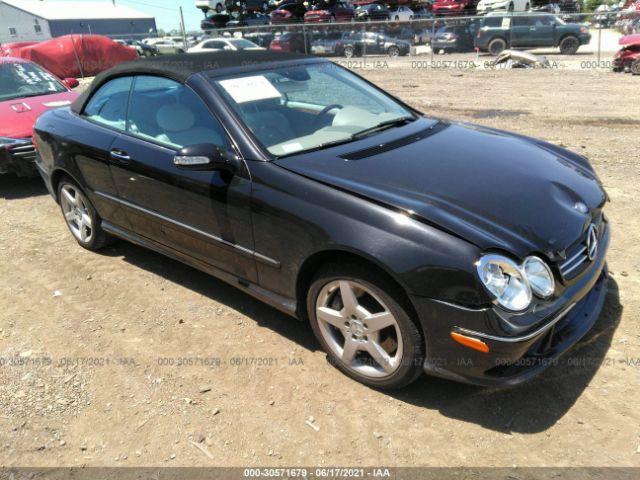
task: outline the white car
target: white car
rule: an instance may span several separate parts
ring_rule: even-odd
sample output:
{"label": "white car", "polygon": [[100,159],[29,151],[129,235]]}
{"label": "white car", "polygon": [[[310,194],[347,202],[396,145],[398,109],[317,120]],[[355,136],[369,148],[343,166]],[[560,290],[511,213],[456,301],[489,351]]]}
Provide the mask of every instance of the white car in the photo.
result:
{"label": "white car", "polygon": [[207,39],[188,49],[188,53],[192,53],[206,51],[230,51],[253,50],[265,50],[265,49],[248,40],[240,38],[217,38],[213,39]]}
{"label": "white car", "polygon": [[522,12],[530,10],[531,4],[531,0],[480,0],[477,6],[477,14],[480,15],[495,11],[501,11]]}
{"label": "white car", "polygon": [[395,10],[389,12],[390,19],[394,21],[409,21],[413,19],[414,12],[409,8],[405,6],[400,6]]}
{"label": "white car", "polygon": [[208,11],[215,11],[216,13],[220,13],[225,10],[225,6],[224,1],[220,0],[195,0],[195,7],[203,11],[206,15]]}
{"label": "white car", "polygon": [[153,39],[146,39],[145,42],[150,45],[155,46],[160,54],[171,54],[184,53],[184,46],[183,42],[177,42],[171,39],[167,38],[155,38]]}

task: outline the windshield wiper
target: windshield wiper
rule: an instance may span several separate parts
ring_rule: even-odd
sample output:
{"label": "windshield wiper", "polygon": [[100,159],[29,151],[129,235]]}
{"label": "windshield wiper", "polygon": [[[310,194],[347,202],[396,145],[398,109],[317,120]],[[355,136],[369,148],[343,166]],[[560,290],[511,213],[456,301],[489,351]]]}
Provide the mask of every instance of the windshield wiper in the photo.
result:
{"label": "windshield wiper", "polygon": [[351,135],[348,137],[336,140],[326,142],[310,148],[293,152],[289,154],[283,155],[278,156],[278,158],[283,158],[304,153],[308,153],[321,150],[332,147],[352,142],[355,136]]}
{"label": "windshield wiper", "polygon": [[397,118],[388,120],[358,132],[352,135],[352,139],[358,139],[368,135],[369,134],[409,123],[417,119],[413,116],[404,116]]}

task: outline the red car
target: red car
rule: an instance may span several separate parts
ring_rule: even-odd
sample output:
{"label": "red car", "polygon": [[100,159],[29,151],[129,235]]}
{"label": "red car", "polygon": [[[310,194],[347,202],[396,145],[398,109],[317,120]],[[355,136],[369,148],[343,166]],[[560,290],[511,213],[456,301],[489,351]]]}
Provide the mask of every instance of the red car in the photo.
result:
{"label": "red car", "polygon": [[354,20],[355,15],[355,11],[353,7],[347,3],[338,1],[327,3],[322,1],[304,15],[304,23],[349,22]]}
{"label": "red car", "polygon": [[435,16],[451,16],[469,14],[475,14],[477,0],[435,0],[432,6],[432,11]]}
{"label": "red car", "polygon": [[297,3],[287,3],[281,5],[270,13],[270,20],[272,24],[279,24],[298,23],[304,21],[304,16],[307,11],[305,5],[295,2]]}
{"label": "red car", "polygon": [[628,35],[620,38],[619,43],[623,47],[614,55],[613,66],[613,71],[618,72],[629,71],[635,75],[640,75],[640,34],[635,34],[633,35]]}
{"label": "red car", "polygon": [[35,156],[35,149],[31,139],[34,124],[39,115],[47,110],[70,105],[79,95],[71,90],[79,84],[75,78],[60,80],[52,74],[33,63],[25,60],[11,57],[0,57],[0,174],[12,172],[20,176],[29,176],[36,173],[34,164]]}

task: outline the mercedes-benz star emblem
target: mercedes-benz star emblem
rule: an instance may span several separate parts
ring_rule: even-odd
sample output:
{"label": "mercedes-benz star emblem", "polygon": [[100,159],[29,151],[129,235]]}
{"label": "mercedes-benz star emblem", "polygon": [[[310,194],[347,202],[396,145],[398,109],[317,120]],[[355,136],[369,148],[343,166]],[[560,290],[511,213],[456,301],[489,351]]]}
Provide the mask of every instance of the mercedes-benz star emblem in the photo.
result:
{"label": "mercedes-benz star emblem", "polygon": [[582,202],[577,202],[574,204],[574,208],[581,213],[585,214],[588,213],[588,207]]}
{"label": "mercedes-benz star emblem", "polygon": [[588,229],[586,241],[587,253],[589,260],[591,261],[597,256],[599,244],[598,237],[598,230],[595,224],[591,224]]}

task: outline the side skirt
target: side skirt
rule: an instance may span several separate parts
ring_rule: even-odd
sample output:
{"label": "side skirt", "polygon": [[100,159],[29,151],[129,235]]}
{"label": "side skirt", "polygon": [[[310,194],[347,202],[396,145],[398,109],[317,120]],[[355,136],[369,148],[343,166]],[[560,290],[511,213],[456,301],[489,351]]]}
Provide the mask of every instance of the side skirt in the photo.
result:
{"label": "side skirt", "polygon": [[101,225],[105,232],[130,242],[157,252],[175,260],[179,261],[213,276],[247,293],[257,299],[297,319],[295,300],[284,297],[222,270],[206,263],[193,258],[181,252],[161,244],[152,240],[116,226],[107,222],[103,221]]}

